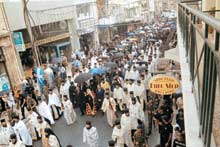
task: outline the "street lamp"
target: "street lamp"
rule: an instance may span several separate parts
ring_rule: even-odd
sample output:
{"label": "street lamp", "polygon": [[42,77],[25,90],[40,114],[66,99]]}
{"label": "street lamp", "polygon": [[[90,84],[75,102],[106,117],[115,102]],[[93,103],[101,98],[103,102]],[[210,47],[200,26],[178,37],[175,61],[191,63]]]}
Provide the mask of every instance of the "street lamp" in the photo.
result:
{"label": "street lamp", "polygon": [[0,63],[2,63],[4,67],[4,69],[6,73],[8,80],[9,80],[10,88],[9,90],[12,90],[13,89],[12,84],[10,79],[8,70],[6,66],[6,59],[4,54],[3,51],[2,47],[0,45]]}

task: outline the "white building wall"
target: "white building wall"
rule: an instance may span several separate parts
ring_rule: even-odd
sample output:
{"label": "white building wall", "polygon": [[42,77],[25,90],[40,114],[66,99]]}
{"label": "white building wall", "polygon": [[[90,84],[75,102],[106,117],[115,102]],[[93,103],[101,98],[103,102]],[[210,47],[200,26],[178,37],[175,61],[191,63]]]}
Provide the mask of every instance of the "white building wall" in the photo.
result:
{"label": "white building wall", "polygon": [[[46,24],[67,19],[71,19],[73,15],[73,7],[69,6],[74,5],[86,3],[95,3],[95,0],[64,0],[50,1],[40,0],[42,1],[30,0],[28,4],[28,7],[31,12],[31,14],[37,26],[38,25]],[[23,14],[23,9],[22,2],[20,1],[16,1],[12,2],[4,2],[5,11],[8,18],[10,28],[12,31],[17,30],[24,29],[25,27],[24,19]],[[56,9],[54,8],[59,8],[60,9]]]}

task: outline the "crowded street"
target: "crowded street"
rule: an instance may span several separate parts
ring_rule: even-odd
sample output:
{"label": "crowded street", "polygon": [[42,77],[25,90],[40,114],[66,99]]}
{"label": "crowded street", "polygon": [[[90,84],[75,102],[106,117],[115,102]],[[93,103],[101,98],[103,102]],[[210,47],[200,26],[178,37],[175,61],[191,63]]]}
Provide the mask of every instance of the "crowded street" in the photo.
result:
{"label": "crowded street", "polygon": [[220,45],[220,0],[86,0],[0,0],[0,147],[220,147]]}

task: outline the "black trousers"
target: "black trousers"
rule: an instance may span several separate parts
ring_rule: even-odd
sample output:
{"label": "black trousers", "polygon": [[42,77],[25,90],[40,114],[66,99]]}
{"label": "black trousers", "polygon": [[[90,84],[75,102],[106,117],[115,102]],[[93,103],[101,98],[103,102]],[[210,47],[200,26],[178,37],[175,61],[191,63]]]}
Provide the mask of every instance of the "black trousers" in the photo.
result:
{"label": "black trousers", "polygon": [[85,111],[85,103],[79,103],[79,107],[81,112],[81,115],[84,115]]}
{"label": "black trousers", "polygon": [[25,107],[27,106],[25,106],[21,107],[21,109],[22,117],[25,118]]}
{"label": "black trousers", "polygon": [[76,96],[74,95],[70,95],[70,100],[72,103],[73,107],[75,107],[77,103],[76,100]]}
{"label": "black trousers", "polygon": [[153,123],[153,119],[152,114],[148,114],[148,133],[151,134]]}
{"label": "black trousers", "polygon": [[[165,146],[169,138],[169,136],[164,134],[165,135],[160,134],[160,143],[161,147],[167,147]],[[168,147],[171,147],[171,142],[170,140]]]}

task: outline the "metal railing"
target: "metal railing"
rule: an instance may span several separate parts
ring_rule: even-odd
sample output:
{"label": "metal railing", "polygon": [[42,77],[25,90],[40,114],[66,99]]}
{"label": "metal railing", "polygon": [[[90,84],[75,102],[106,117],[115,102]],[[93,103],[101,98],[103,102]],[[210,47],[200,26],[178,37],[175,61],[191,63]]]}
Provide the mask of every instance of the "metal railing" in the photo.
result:
{"label": "metal railing", "polygon": [[[220,58],[218,50],[219,50],[219,41],[220,25],[220,21],[211,16],[204,13],[200,11],[196,10],[185,3],[178,3],[178,18],[182,37],[183,37],[185,49],[186,49],[186,56],[189,63],[190,71],[191,75],[191,79],[194,86],[193,90],[197,90],[199,94],[197,95],[198,101],[198,111],[200,122],[200,134],[204,142],[204,147],[211,147],[211,138],[213,130],[213,119],[215,107],[216,94],[220,89],[217,89],[218,85],[217,78],[220,83],[220,73],[219,66]],[[198,49],[198,42],[204,44],[200,51]],[[210,39],[212,35],[215,39]],[[210,34],[210,28],[213,31]]]}

